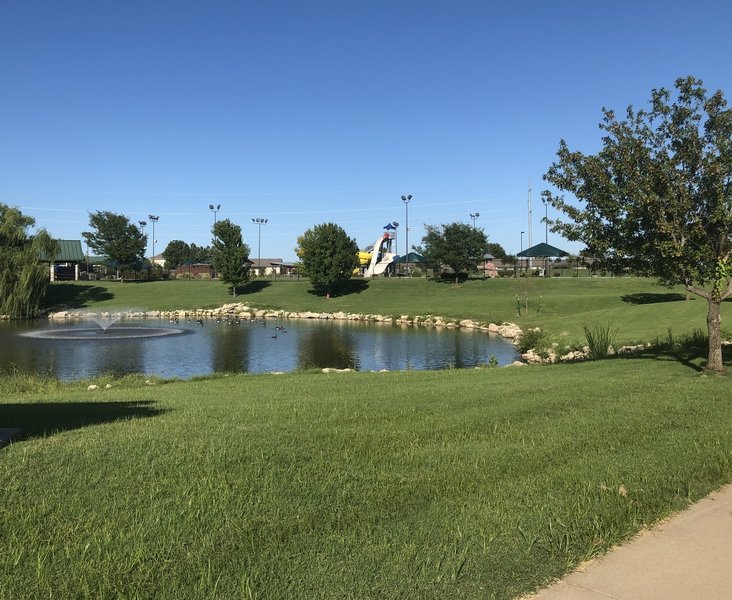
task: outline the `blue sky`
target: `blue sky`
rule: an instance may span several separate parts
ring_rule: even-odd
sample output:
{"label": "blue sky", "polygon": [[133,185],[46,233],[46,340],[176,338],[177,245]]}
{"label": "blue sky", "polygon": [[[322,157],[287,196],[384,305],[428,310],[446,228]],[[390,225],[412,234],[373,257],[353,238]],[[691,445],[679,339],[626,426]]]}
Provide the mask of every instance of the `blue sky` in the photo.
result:
{"label": "blue sky", "polygon": [[[513,254],[528,245],[527,186],[533,186],[533,243],[544,241],[542,177],[553,160],[561,137],[574,149],[590,152],[599,148],[601,107],[623,109],[629,104],[644,105],[654,87],[671,87],[678,76],[700,76],[708,89],[732,94],[731,40],[732,4],[727,2],[625,1],[602,3],[571,1],[507,3],[452,1],[293,2],[4,0],[0,5],[0,202],[18,207],[57,238],[76,239],[88,228],[89,211],[107,210],[127,215],[134,222],[158,214],[155,252],[175,238],[203,245],[210,243],[213,217],[208,204],[222,205],[218,216],[240,224],[255,257],[259,233],[251,218],[268,218],[261,230],[261,256],[293,260],[297,236],[317,223],[336,222],[362,247],[372,244],[389,221],[399,221],[398,246],[404,252],[405,206],[399,197],[409,193],[409,244],[419,243],[426,225],[471,220],[470,213],[481,213],[476,224]],[[580,249],[549,232],[549,243],[574,251]]]}

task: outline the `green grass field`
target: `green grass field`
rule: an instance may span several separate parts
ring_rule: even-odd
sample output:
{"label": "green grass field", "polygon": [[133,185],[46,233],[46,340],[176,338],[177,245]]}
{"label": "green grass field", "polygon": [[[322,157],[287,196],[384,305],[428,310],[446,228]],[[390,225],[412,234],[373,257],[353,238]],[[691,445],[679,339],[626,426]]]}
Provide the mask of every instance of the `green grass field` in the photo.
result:
{"label": "green grass field", "polygon": [[[307,280],[256,281],[248,291],[233,299],[223,284],[215,281],[95,282],[57,283],[52,286],[46,305],[51,309],[84,308],[112,309],[128,307],[165,310],[174,309],[213,308],[235,300],[254,307],[323,312],[377,313],[387,315],[441,315],[454,318],[471,318],[486,322],[514,322],[523,327],[541,326],[570,342],[581,341],[583,323],[610,322],[618,329],[618,342],[625,343],[665,339],[670,328],[676,336],[689,334],[696,329],[706,330],[706,302],[691,295],[687,301],[681,288],[670,289],[658,286],[648,279],[630,278],[531,278],[484,280],[470,280],[459,286],[416,278],[383,278],[372,280],[352,280],[350,292],[330,299],[313,294]],[[723,305],[722,318],[732,315],[731,302]],[[522,307],[520,316],[517,310],[517,297]]]}
{"label": "green grass field", "polygon": [[[88,381],[68,384],[11,376],[0,378],[0,424],[25,426],[28,437],[0,450],[0,600],[34,598],[514,598],[564,574],[574,566],[732,480],[732,411],[728,377],[700,374],[703,355],[653,350],[641,357],[539,367],[421,372],[217,376],[199,380],[145,384],[145,377],[99,378],[99,390],[87,390]],[[254,306],[392,314],[433,314],[540,325],[581,337],[581,322],[611,319],[628,340],[665,336],[669,327],[678,335],[704,326],[704,306],[641,279],[531,281],[529,314],[517,317],[514,305],[521,281],[469,282],[461,287],[410,280],[382,280],[356,292],[328,300],[310,295],[306,283],[278,282],[240,298]],[[56,284],[51,297],[64,299],[57,306],[186,308],[227,302],[222,286],[208,282],[158,282],[149,284]]]}

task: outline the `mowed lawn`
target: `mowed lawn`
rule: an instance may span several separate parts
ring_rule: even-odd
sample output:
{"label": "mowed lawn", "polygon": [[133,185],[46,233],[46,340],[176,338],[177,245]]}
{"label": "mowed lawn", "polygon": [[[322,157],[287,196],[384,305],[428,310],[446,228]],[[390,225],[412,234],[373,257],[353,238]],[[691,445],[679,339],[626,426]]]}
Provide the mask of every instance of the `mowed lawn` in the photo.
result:
{"label": "mowed lawn", "polygon": [[[0,426],[25,427],[28,436],[0,450],[0,598],[503,598],[514,598],[564,574],[574,566],[732,480],[732,404],[729,377],[701,374],[702,356],[650,350],[643,357],[535,367],[427,372],[235,375],[172,383],[138,377],[111,379],[67,384],[9,376],[0,377]],[[471,281],[461,287],[414,280],[377,280],[331,300],[311,295],[303,282],[271,283],[238,298],[252,306],[391,314],[437,314],[540,326],[579,339],[583,321],[612,321],[623,341],[666,338],[669,327],[677,337],[704,326],[705,305],[641,279],[539,281]],[[221,305],[216,282],[91,283],[54,285],[50,300],[64,294],[64,305],[100,310],[106,307],[185,308]],[[530,313],[516,314],[515,296],[528,295]]]}
{"label": "mowed lawn", "polygon": [[30,426],[30,438],[0,450],[0,598],[511,598],[535,588],[732,479],[732,405],[727,377],[705,377],[677,361],[659,357],[543,367],[427,372],[233,376],[186,382],[147,384],[133,377],[90,392],[83,383],[2,395],[2,420]]}
{"label": "mowed lawn", "polygon": [[[46,304],[49,309],[111,310],[128,308],[166,310],[177,309],[214,308],[230,302],[241,302],[252,307],[296,311],[335,312],[378,314],[390,316],[439,315],[456,319],[472,318],[484,322],[514,322],[523,327],[543,327],[569,343],[582,342],[584,323],[612,324],[618,331],[618,343],[631,343],[667,338],[670,329],[675,336],[686,335],[697,329],[706,330],[706,302],[694,296],[687,297],[682,288],[664,288],[645,278],[530,278],[483,280],[469,280],[459,286],[420,278],[380,278],[372,280],[352,280],[345,293],[329,298],[315,295],[307,280],[288,279],[255,281],[234,299],[223,284],[217,281],[89,282],[61,282],[53,284]],[[725,302],[722,308],[723,326],[732,314],[732,302]]]}

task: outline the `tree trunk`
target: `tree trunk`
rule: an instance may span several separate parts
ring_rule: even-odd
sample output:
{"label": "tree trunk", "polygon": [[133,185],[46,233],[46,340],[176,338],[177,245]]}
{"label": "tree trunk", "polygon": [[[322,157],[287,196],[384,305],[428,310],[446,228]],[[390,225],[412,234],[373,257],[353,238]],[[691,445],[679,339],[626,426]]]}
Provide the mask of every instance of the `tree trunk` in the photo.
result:
{"label": "tree trunk", "polygon": [[721,334],[721,316],[720,311],[721,301],[712,298],[708,298],[708,311],[707,315],[708,337],[708,361],[705,367],[705,371],[717,373],[724,373],[724,368],[722,357]]}

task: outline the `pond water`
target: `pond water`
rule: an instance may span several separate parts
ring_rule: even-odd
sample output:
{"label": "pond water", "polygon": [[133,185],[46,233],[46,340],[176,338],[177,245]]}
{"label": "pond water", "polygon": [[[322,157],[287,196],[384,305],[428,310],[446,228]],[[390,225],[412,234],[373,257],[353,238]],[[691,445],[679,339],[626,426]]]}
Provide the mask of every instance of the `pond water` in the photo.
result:
{"label": "pond water", "polygon": [[[499,336],[476,330],[420,327],[328,320],[264,320],[229,324],[215,321],[170,324],[160,319],[126,320],[111,326],[105,336],[94,323],[87,321],[57,324],[46,322],[0,322],[0,373],[15,370],[28,373],[47,374],[63,380],[90,378],[107,373],[117,375],[141,373],[169,378],[187,378],[219,372],[252,373],[329,368],[361,370],[430,370],[452,368],[468,368],[487,364],[494,355],[500,365],[510,364],[518,356],[512,344]],[[137,331],[143,327],[157,333],[152,337],[124,337],[124,330]],[[160,330],[171,330],[172,335],[160,335]]]}

